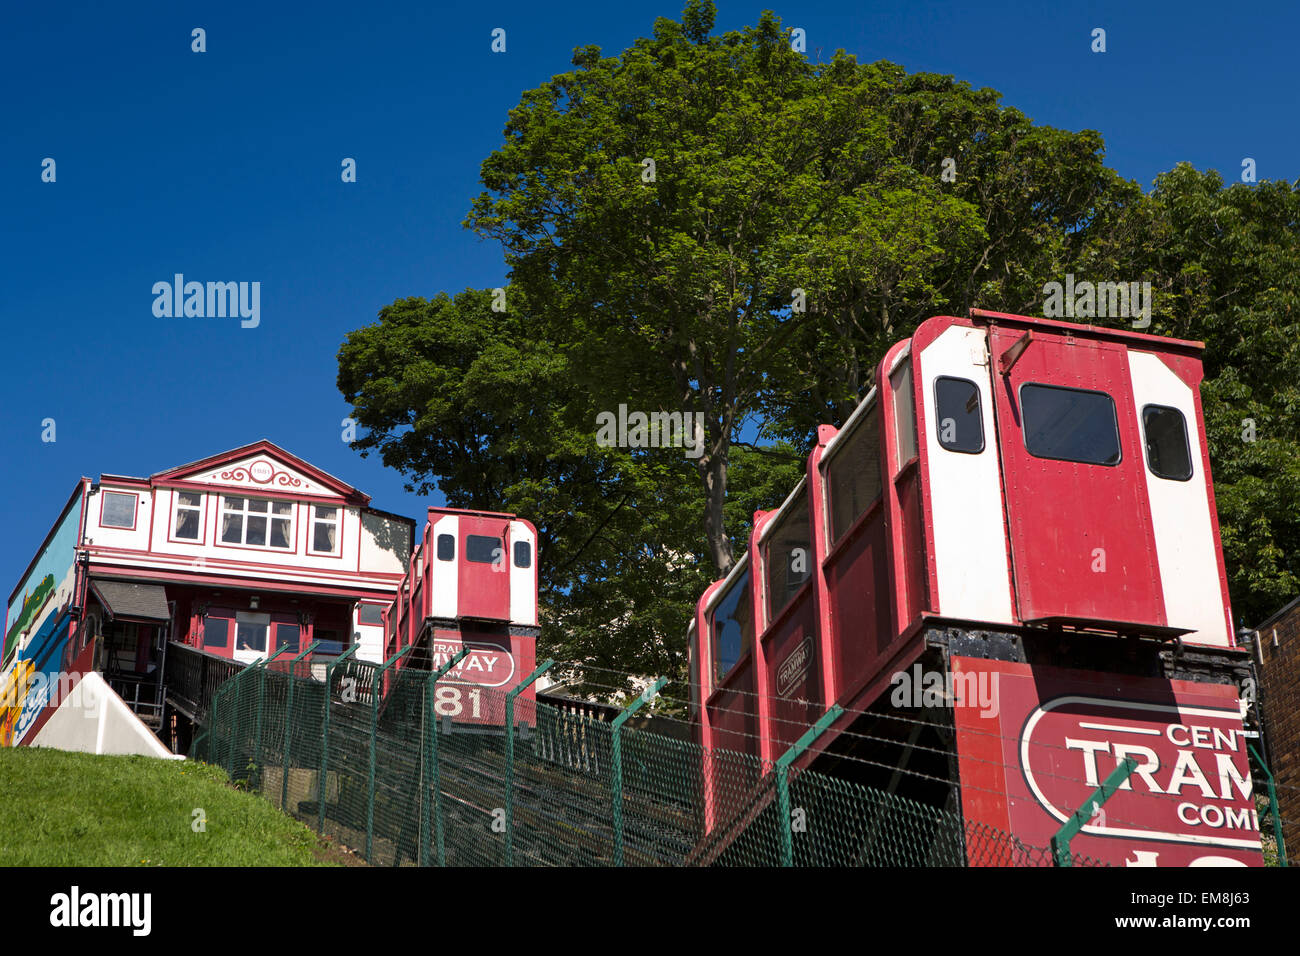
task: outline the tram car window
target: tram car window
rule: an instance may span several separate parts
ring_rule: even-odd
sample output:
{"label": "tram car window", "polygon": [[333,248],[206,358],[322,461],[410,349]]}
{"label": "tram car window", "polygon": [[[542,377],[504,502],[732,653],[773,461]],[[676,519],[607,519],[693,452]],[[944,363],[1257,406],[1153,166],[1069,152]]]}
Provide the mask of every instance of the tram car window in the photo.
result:
{"label": "tram car window", "polygon": [[531,547],[529,543],[525,541],[517,541],[514,545],[514,566],[518,568],[527,568],[531,566]]}
{"label": "tram car window", "polygon": [[764,558],[769,622],[778,616],[790,602],[810,576],[812,557],[807,493],[805,489],[792,499],[782,515],[767,536]]}
{"label": "tram car window", "polygon": [[833,543],[840,541],[859,518],[881,496],[879,416],[878,409],[872,406],[862,417],[849,434],[840,441],[826,469],[830,511],[830,536]]}
{"label": "tram car window", "polygon": [[466,560],[476,563],[496,564],[500,562],[502,553],[502,543],[501,538],[471,534],[466,537]]}
{"label": "tram car window", "polygon": [[1143,408],[1143,424],[1148,464],[1152,473],[1161,478],[1180,481],[1189,480],[1193,475],[1192,463],[1185,418],[1179,410],[1165,406],[1148,405]]}
{"label": "tram car window", "polygon": [[1122,461],[1115,405],[1114,400],[1104,392],[1033,383],[1023,385],[1020,392],[1026,450],[1035,457],[1088,464],[1115,465]]}
{"label": "tram car window", "polygon": [[981,406],[978,387],[970,380],[941,376],[935,380],[934,388],[937,414],[936,427],[939,443],[945,450],[977,455],[984,450],[984,436]]}
{"label": "tram car window", "polygon": [[714,659],[716,667],[716,676],[719,680],[731,671],[753,639],[753,616],[749,572],[747,568],[733,583],[728,591],[718,602],[713,613],[713,622]]}
{"label": "tram car window", "polygon": [[436,541],[436,556],[439,561],[451,561],[455,559],[455,536],[450,534],[438,534]]}

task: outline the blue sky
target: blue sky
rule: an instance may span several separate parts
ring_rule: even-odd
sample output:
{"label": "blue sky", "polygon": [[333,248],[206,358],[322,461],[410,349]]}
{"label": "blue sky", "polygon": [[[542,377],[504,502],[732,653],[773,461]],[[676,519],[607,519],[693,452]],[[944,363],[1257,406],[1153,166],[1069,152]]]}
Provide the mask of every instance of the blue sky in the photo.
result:
{"label": "blue sky", "polygon": [[[7,596],[81,474],[146,474],[266,437],[373,495],[375,506],[416,517],[424,503],[375,458],[362,459],[340,439],[347,407],[335,387],[337,349],[348,330],[373,322],[379,307],[399,297],[497,285],[504,279],[499,248],[462,228],[482,159],[500,143],[505,116],[523,91],[568,68],[572,47],[593,42],[613,55],[650,30],[655,16],[679,17],[682,0],[657,4],[397,3],[285,5],[230,3],[9,4],[0,23],[0,261],[3,277],[1,366],[0,582]],[[720,2],[717,31],[754,23],[766,7],[807,33],[809,56],[827,60],[836,48],[993,87],[1039,123],[1103,132],[1111,166],[1142,184],[1182,160],[1237,178],[1243,156],[1255,158],[1261,179],[1300,176],[1300,130],[1293,48],[1300,21],[1295,4],[1091,3],[781,3]],[[154,318],[152,284],[179,272],[199,281],[261,281],[261,324],[244,330],[236,319]],[[1107,53],[1090,52],[1092,28],[1107,29]],[[340,182],[342,158],[357,159],[357,183]],[[206,29],[207,53],[191,53],[190,30]],[[491,30],[506,29],[506,53],[490,52]],[[57,182],[40,182],[43,158],[56,159]],[[40,441],[45,418],[55,419],[57,442]]]}

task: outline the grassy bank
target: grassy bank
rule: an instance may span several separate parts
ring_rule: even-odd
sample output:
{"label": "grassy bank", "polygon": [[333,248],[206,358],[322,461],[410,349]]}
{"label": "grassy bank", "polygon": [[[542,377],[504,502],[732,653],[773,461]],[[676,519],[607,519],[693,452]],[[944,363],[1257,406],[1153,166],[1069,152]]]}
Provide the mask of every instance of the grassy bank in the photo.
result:
{"label": "grassy bank", "polygon": [[[329,865],[335,857],[312,831],[284,815],[259,796],[233,789],[222,769],[188,762],[135,757],[101,756],[25,747],[0,749],[0,865],[93,866],[296,866]],[[204,821],[202,831],[194,829],[199,818]]]}

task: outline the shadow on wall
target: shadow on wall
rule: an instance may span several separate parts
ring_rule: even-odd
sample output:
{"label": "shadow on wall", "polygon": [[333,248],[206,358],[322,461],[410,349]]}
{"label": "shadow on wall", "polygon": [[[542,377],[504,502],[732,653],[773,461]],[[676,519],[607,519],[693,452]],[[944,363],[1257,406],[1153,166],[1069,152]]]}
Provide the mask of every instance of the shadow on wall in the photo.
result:
{"label": "shadow on wall", "polygon": [[363,527],[370,535],[379,549],[393,556],[404,572],[410,559],[410,535],[409,526],[404,522],[379,515],[363,512]]}

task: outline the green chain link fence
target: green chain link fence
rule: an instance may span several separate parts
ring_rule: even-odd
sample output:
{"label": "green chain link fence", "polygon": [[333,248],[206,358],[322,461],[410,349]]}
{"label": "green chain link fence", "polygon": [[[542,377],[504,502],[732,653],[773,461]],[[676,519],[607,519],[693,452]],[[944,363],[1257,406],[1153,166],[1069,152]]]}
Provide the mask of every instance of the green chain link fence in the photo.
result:
{"label": "green chain link fence", "polygon": [[[957,814],[813,771],[781,773],[751,755],[717,750],[520,697],[514,702],[512,747],[504,730],[507,690],[437,684],[438,674],[345,659],[329,664],[276,660],[247,668],[220,686],[204,718],[190,757],[223,766],[237,785],[257,791],[291,815],[378,865],[520,866],[881,866],[1053,866],[1050,849],[1026,846],[1005,831],[963,822]],[[1099,865],[1076,854],[1074,865]]]}

